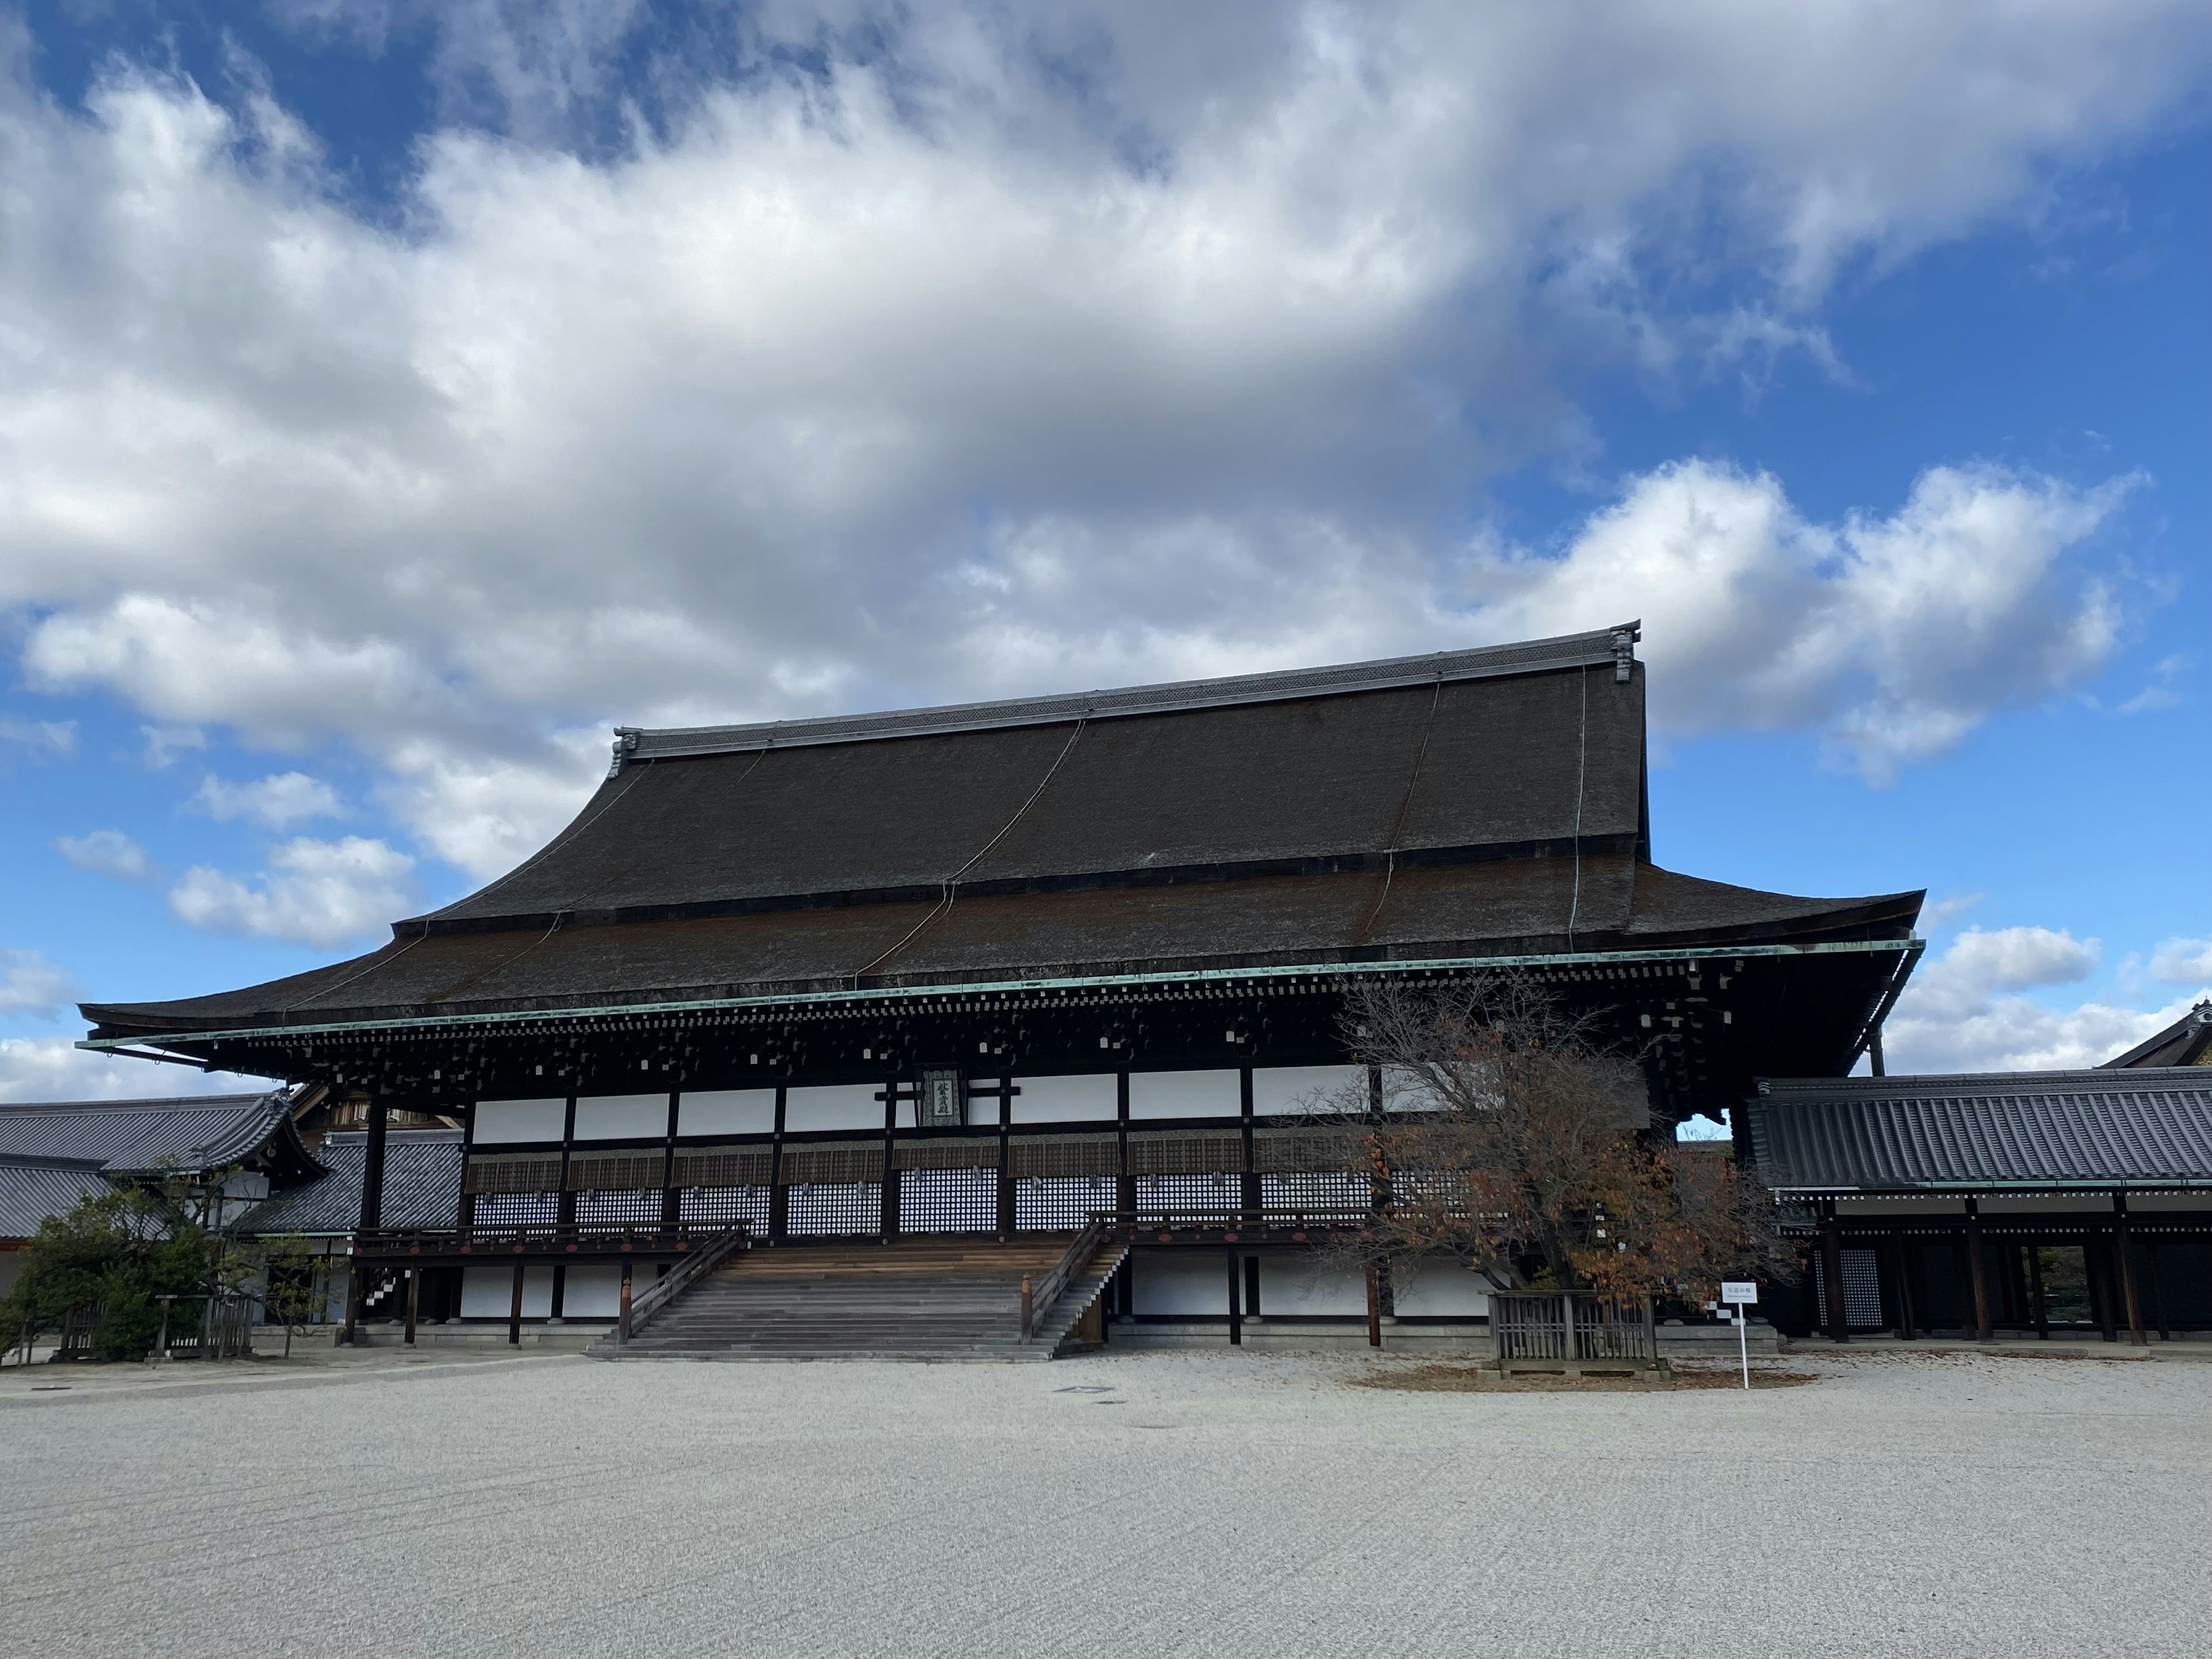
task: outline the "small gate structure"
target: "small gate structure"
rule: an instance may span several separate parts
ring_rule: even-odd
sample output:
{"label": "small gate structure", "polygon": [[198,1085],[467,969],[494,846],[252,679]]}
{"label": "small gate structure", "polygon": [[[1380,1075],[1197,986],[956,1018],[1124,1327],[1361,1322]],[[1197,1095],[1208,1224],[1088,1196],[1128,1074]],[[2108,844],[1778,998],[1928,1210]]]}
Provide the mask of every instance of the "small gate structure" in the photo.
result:
{"label": "small gate structure", "polygon": [[1668,1369],[1656,1355],[1655,1323],[1650,1299],[1601,1297],[1584,1293],[1492,1293],[1489,1299],[1493,1362],[1504,1376],[1518,1370],[1579,1376],[1588,1372],[1661,1374]]}

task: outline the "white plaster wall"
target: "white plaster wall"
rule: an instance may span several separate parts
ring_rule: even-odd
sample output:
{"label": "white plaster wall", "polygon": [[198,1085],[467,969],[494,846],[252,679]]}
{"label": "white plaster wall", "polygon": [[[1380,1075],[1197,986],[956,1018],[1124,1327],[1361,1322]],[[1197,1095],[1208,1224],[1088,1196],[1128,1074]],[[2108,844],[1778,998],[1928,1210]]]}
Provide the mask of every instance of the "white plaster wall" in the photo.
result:
{"label": "white plaster wall", "polygon": [[1981,1215],[2070,1215],[2098,1219],[2109,1218],[2114,1212],[2108,1193],[2091,1192],[2073,1195],[2057,1195],[2039,1197],[1985,1196],[1978,1201]]}
{"label": "white plaster wall", "polygon": [[1130,1113],[1132,1120],[1215,1116],[1237,1117],[1241,1113],[1240,1073],[1235,1069],[1132,1073],[1130,1079]]}
{"label": "white plaster wall", "polygon": [[1393,1067],[1383,1067],[1381,1079],[1382,1103],[1386,1111],[1404,1112],[1440,1109],[1440,1103],[1414,1073]]}
{"label": "white plaster wall", "polygon": [[1188,1315],[1221,1317],[1228,1314],[1226,1253],[1206,1250],[1187,1255],[1139,1253],[1133,1267],[1133,1312],[1139,1315]]}
{"label": "white plaster wall", "polygon": [[1292,1115],[1314,1111],[1333,1112],[1346,1109],[1346,1103],[1337,1097],[1346,1089],[1356,1091],[1352,1109],[1364,1109],[1365,1067],[1352,1066],[1255,1068],[1254,1075],[1254,1109],[1255,1115]]}
{"label": "white plaster wall", "polygon": [[1307,1258],[1268,1256],[1261,1258],[1261,1316],[1364,1315],[1367,1309],[1364,1275],[1350,1270],[1325,1270]]}
{"label": "white plaster wall", "polygon": [[474,1139],[479,1145],[562,1139],[565,1130],[566,1098],[526,1100],[478,1101],[476,1105]]}
{"label": "white plaster wall", "polygon": [[971,1094],[968,1098],[966,1121],[970,1127],[994,1127],[999,1123],[1001,1098],[998,1094],[979,1097]]}
{"label": "white plaster wall", "polygon": [[775,1127],[775,1090],[770,1089],[684,1092],[679,1098],[678,1133],[687,1136],[772,1133]]}
{"label": "white plaster wall", "polygon": [[[1401,1316],[1487,1317],[1489,1282],[1481,1275],[1449,1262],[1424,1263],[1413,1284],[1398,1291],[1395,1301],[1395,1310]],[[1364,1310],[1364,1282],[1360,1289]]]}
{"label": "white plaster wall", "polygon": [[665,1092],[579,1098],[576,1109],[575,1134],[578,1140],[597,1139],[659,1138],[666,1133],[668,1095]]}
{"label": "white plaster wall", "polygon": [[1117,1075],[1111,1073],[1017,1079],[1012,1122],[1020,1123],[1115,1120],[1118,1109]]}
{"label": "white plaster wall", "polygon": [[884,1103],[878,1097],[884,1085],[877,1083],[788,1089],[786,1098],[786,1129],[792,1133],[851,1128],[881,1129],[884,1123]]}
{"label": "white plaster wall", "polygon": [[[463,1317],[506,1318],[510,1316],[512,1291],[512,1267],[481,1266],[465,1267],[461,1310]],[[526,1267],[523,1311],[525,1318],[543,1318],[550,1316],[553,1268],[549,1265]]]}
{"label": "white plaster wall", "polygon": [[[580,1264],[568,1268],[563,1297],[563,1318],[617,1318],[619,1312],[621,1273],[619,1264]],[[634,1267],[633,1293],[652,1280],[650,1272]],[[528,1287],[526,1284],[526,1304],[528,1298]]]}

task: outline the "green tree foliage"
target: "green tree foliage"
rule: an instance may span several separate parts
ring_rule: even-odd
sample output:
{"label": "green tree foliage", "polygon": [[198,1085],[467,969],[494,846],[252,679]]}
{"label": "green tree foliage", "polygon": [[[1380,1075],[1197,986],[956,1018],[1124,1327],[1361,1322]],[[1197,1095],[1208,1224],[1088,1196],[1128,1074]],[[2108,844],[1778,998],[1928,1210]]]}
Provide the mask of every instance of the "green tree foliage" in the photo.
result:
{"label": "green tree foliage", "polygon": [[72,1307],[102,1309],[91,1335],[92,1352],[104,1358],[139,1358],[149,1353],[157,1341],[162,1321],[161,1295],[173,1295],[173,1328],[186,1328],[199,1317],[212,1270],[235,1273],[237,1266],[216,1261],[205,1229],[191,1215],[191,1188],[179,1177],[155,1186],[122,1185],[85,1195],[66,1214],[46,1219],[23,1251],[22,1273],[0,1306],[0,1329],[38,1332],[58,1328]]}
{"label": "green tree foliage", "polygon": [[289,1235],[264,1239],[260,1261],[264,1278],[260,1299],[269,1320],[284,1326],[286,1358],[294,1335],[311,1325],[322,1304],[324,1292],[319,1274],[325,1261],[301,1236]]}

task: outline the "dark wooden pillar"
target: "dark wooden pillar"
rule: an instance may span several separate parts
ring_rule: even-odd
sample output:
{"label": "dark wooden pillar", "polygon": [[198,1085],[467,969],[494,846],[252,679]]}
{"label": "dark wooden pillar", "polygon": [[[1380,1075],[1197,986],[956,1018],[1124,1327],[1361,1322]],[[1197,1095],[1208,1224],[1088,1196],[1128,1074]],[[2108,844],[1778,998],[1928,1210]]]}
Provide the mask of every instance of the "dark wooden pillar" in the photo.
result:
{"label": "dark wooden pillar", "polygon": [[780,1243],[787,1237],[788,1220],[788,1191],[784,1181],[781,1154],[786,1127],[787,1090],[784,1085],[777,1085],[772,1149],[769,1243]]}
{"label": "dark wooden pillar", "polygon": [[2144,1242],[2154,1322],[2162,1341],[2171,1340],[2171,1333],[2162,1290],[2162,1267],[2157,1238],[2154,1236]]}
{"label": "dark wooden pillar", "polygon": [[1907,1260],[1908,1241],[1901,1229],[1892,1228],[1888,1241],[1892,1283],[1896,1300],[1896,1328],[1899,1340],[1911,1340],[1916,1336],[1914,1306],[1910,1287]]}
{"label": "dark wooden pillar", "polygon": [[679,1128],[680,1092],[671,1091],[667,1112],[661,1185],[662,1194],[659,1225],[664,1231],[672,1231],[681,1224],[681,1193],[676,1184],[675,1170],[676,1144]]}
{"label": "dark wooden pillar", "polygon": [[2113,1246],[2130,1342],[2136,1346],[2146,1346],[2137,1283],[2134,1267],[2132,1237],[2124,1190],[2116,1190],[2112,1198],[2116,1218],[2113,1225]]}
{"label": "dark wooden pillar", "polygon": [[1244,1257],[1244,1312],[1248,1318],[1259,1318],[1261,1314],[1260,1290],[1260,1257],[1255,1255]]}
{"label": "dark wooden pillar", "polygon": [[1116,1208],[1126,1216],[1136,1208],[1134,1179],[1130,1169],[1128,1138],[1130,1121],[1130,1074],[1124,1069],[1116,1073],[1117,1101],[1116,1137],[1117,1141]]}
{"label": "dark wooden pillar", "polygon": [[[901,1085],[895,1077],[888,1080],[884,1090],[884,1170],[879,1211],[879,1236],[886,1243],[895,1239],[900,1231],[899,1201],[900,1175],[896,1160],[896,1111]],[[919,1089],[917,1085],[917,1116],[919,1121]]]}
{"label": "dark wooden pillar", "polygon": [[1882,1027],[1877,1024],[1870,1032],[1868,1049],[1871,1075],[1880,1077],[1887,1075],[1882,1036]]}
{"label": "dark wooden pillar", "polygon": [[359,1229],[365,1233],[382,1227],[382,1204],[388,1111],[387,1100],[380,1094],[370,1100],[365,1149]]}
{"label": "dark wooden pillar", "polygon": [[1827,1333],[1831,1339],[1838,1342],[1848,1341],[1849,1328],[1844,1300],[1840,1232],[1832,1200],[1825,1200],[1820,1245],[1822,1284],[1826,1304]]}
{"label": "dark wooden pillar", "polygon": [[618,1336],[626,1342],[633,1333],[633,1261],[626,1257],[622,1261],[617,1320]]}
{"label": "dark wooden pillar", "polygon": [[1368,1342],[1370,1346],[1378,1348],[1382,1346],[1382,1308],[1379,1264],[1371,1259],[1366,1265],[1365,1279]]}
{"label": "dark wooden pillar", "polygon": [[2039,1239],[2031,1235],[2025,1246],[2028,1269],[2028,1281],[2033,1321],[2039,1339],[2047,1340],[2050,1335],[2047,1297],[2043,1274]]}
{"label": "dark wooden pillar", "polygon": [[1226,1250],[1229,1340],[1231,1346],[1241,1346],[1243,1327],[1241,1297],[1241,1270],[1237,1251],[1232,1246]]}
{"label": "dark wooden pillar", "polygon": [[550,1302],[548,1322],[553,1324],[565,1323],[565,1285],[567,1267],[565,1262],[556,1262],[554,1267]]}
{"label": "dark wooden pillar", "polygon": [[463,1176],[455,1224],[465,1236],[473,1226],[476,1197],[467,1178],[468,1165],[472,1153],[477,1106],[472,1100],[463,1107],[462,1165]]}
{"label": "dark wooden pillar", "polygon": [[525,1263],[518,1259],[514,1264],[508,1340],[510,1346],[519,1346],[523,1310],[525,1282]]}
{"label": "dark wooden pillar", "polygon": [[1017,1229],[1016,1184],[1010,1158],[1012,1106],[1014,1087],[1010,1072],[1000,1075],[998,1121],[997,1234],[1001,1243],[1011,1239]]}
{"label": "dark wooden pillar", "polygon": [[1969,1195],[1966,1200],[1966,1232],[1973,1308],[1975,1340],[1980,1342],[1991,1341],[1993,1334],[1990,1290],[1977,1196]]}
{"label": "dark wooden pillar", "polygon": [[406,1271],[407,1280],[404,1338],[404,1345],[410,1346],[416,1346],[418,1319],[421,1268],[410,1266]]}
{"label": "dark wooden pillar", "polygon": [[1255,1146],[1254,1074],[1251,1066],[1240,1067],[1240,1105],[1243,1152],[1243,1170],[1240,1178],[1239,1207],[1244,1213],[1255,1217],[1262,1206],[1261,1180],[1255,1169]]}
{"label": "dark wooden pillar", "polygon": [[[574,1224],[576,1195],[571,1189],[571,1164],[574,1147],[577,1097],[572,1094],[567,1098],[560,1159],[559,1188],[556,1198],[556,1221],[561,1226],[571,1226]],[[553,1311],[558,1314],[557,1302]],[[556,1286],[560,1278],[556,1272]]]}
{"label": "dark wooden pillar", "polygon": [[364,1268],[356,1247],[348,1258],[348,1280],[346,1309],[343,1328],[338,1340],[343,1345],[356,1344],[359,1322],[364,1300]]}

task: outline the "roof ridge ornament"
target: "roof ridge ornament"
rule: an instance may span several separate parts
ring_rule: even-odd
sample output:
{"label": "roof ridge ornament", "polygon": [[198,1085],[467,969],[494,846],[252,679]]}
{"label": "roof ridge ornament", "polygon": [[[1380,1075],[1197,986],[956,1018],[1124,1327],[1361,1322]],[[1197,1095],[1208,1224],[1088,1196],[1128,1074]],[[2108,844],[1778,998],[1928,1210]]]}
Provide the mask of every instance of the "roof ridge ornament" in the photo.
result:
{"label": "roof ridge ornament", "polygon": [[1626,684],[1631,681],[1634,659],[1634,647],[1641,636],[1641,621],[1638,619],[1612,629],[1611,643],[1614,661],[1616,684]]}
{"label": "roof ridge ornament", "polygon": [[614,728],[615,736],[612,744],[612,760],[608,776],[612,779],[623,771],[628,757],[636,751],[642,736],[642,729],[631,726],[617,726]]}

